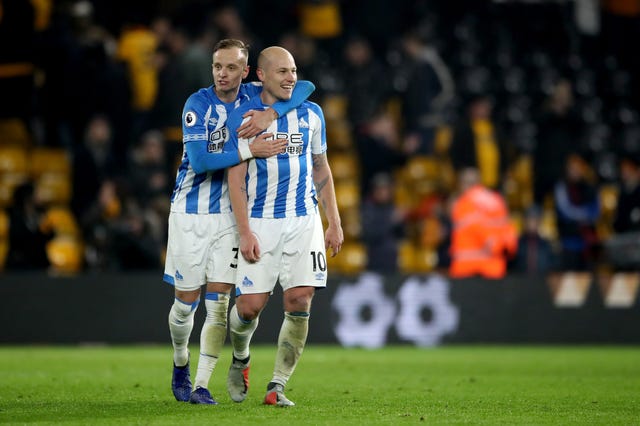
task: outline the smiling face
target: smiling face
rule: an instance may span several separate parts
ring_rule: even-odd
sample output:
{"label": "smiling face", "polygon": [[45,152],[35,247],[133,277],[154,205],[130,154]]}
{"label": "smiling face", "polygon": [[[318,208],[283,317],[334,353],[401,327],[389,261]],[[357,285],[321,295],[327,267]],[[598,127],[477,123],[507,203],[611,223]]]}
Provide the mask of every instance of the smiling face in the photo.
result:
{"label": "smiling face", "polygon": [[287,100],[291,98],[294,87],[297,81],[297,70],[294,58],[287,50],[279,47],[271,47],[262,51],[258,60],[258,68],[256,72],[263,85],[263,91],[261,97],[264,103],[269,105],[280,100]]}
{"label": "smiling face", "polygon": [[213,55],[213,69],[214,89],[218,97],[224,102],[231,102],[236,99],[240,84],[247,75],[249,71],[247,54],[244,50],[238,47],[230,47],[216,50]]}

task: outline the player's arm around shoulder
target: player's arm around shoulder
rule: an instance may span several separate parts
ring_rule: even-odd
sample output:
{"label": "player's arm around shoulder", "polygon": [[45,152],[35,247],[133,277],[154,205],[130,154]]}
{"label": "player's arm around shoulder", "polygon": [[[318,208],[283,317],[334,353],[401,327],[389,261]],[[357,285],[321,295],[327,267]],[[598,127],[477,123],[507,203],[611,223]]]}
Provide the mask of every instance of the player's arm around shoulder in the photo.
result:
{"label": "player's arm around shoulder", "polygon": [[324,210],[328,225],[325,234],[325,246],[332,249],[332,258],[339,252],[344,241],[344,235],[338,208],[334,184],[330,167],[327,158],[326,153],[312,154],[312,158],[314,182],[318,199]]}
{"label": "player's arm around shoulder", "polygon": [[241,137],[238,133],[238,129],[245,124],[249,119],[244,116],[251,111],[248,106],[247,108],[240,107],[232,112],[227,121],[227,126],[229,133],[230,148],[234,149],[237,148],[242,161],[252,158],[264,158],[273,156],[283,152],[286,148],[287,140],[273,140],[273,134],[269,132],[263,132],[254,137]]}

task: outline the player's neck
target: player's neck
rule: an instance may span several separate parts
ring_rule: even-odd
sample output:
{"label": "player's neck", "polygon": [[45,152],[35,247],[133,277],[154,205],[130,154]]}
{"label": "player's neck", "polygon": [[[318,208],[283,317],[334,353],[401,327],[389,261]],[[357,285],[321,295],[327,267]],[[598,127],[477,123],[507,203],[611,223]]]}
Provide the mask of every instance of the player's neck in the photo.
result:
{"label": "player's neck", "polygon": [[263,90],[260,95],[260,98],[263,104],[269,106],[273,105],[274,103],[278,101],[278,99],[266,90]]}
{"label": "player's neck", "polygon": [[216,95],[221,101],[225,103],[229,103],[234,102],[237,98],[239,90],[229,91],[225,91],[217,90],[214,86],[214,91]]}

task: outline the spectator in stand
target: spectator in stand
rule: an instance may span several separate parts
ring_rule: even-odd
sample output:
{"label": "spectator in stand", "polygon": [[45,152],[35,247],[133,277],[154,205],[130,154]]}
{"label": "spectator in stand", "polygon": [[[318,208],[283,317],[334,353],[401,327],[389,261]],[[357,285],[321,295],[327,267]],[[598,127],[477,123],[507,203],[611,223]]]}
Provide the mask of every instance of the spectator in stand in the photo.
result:
{"label": "spectator in stand", "polygon": [[359,128],[356,137],[356,143],[361,165],[361,189],[364,196],[370,191],[370,184],[373,176],[381,172],[391,173],[406,163],[409,154],[403,151],[400,145],[400,133],[392,116],[380,107],[375,114],[365,123]]}
{"label": "spectator in stand", "polygon": [[212,62],[209,53],[211,49],[205,50],[203,44],[206,44],[207,37],[202,34],[194,34],[186,28],[171,28],[171,35],[167,39],[167,45],[162,47],[158,55],[158,60],[161,66],[158,77],[159,81],[157,99],[152,112],[151,127],[159,129],[164,132],[168,142],[176,142],[169,155],[175,157],[182,152],[181,137],[181,116],[184,99],[200,88],[210,86]]}
{"label": "spectator in stand", "polygon": [[49,262],[46,251],[47,242],[53,237],[53,230],[48,228],[42,214],[42,207],[36,196],[33,184],[25,183],[15,189],[13,195],[13,204],[9,211],[9,249],[6,266],[8,270],[22,270],[45,269],[49,266]]}
{"label": "spectator in stand", "polygon": [[561,249],[561,257],[560,268],[565,271],[584,271],[589,269],[596,257],[599,242],[597,237],[595,225],[600,213],[600,203],[597,189],[594,183],[587,162],[577,153],[571,153],[567,158],[566,163],[565,176],[555,184],[554,201],[556,212],[556,220]]}
{"label": "spectator in stand", "polygon": [[173,183],[170,177],[175,175],[176,169],[167,160],[165,145],[165,140],[161,132],[157,130],[149,130],[142,135],[139,145],[132,152],[128,176],[131,193],[135,195],[140,215],[144,218],[145,225],[149,233],[158,244],[164,247],[166,243],[167,229],[166,225],[169,215],[170,203],[166,196],[172,191]]}
{"label": "spectator in stand", "polygon": [[165,147],[165,139],[161,132],[157,130],[149,130],[141,136],[139,144],[131,151],[128,175],[130,179],[132,191],[141,202],[144,205],[150,202],[157,197],[166,198],[173,188],[173,184],[170,178],[174,173],[174,167],[168,163]]}
{"label": "spectator in stand", "polygon": [[532,205],[525,213],[524,224],[524,228],[518,240],[518,250],[514,260],[510,265],[510,270],[517,273],[525,274],[531,276],[539,276],[544,275],[556,268],[556,257],[551,242],[545,238],[540,234],[541,212],[538,207]]}
{"label": "spectator in stand", "polygon": [[394,205],[394,185],[391,176],[386,173],[379,173],[373,177],[369,195],[361,207],[362,225],[362,241],[367,246],[368,260],[367,270],[383,273],[392,273],[397,271],[398,249],[399,242],[404,235],[404,224],[405,212]]}
{"label": "spectator in stand", "polygon": [[72,211],[81,222],[85,213],[97,200],[99,191],[104,181],[113,177],[119,168],[113,153],[113,129],[108,118],[103,115],[95,115],[87,124],[83,144],[78,145],[74,151],[73,160],[73,173],[72,182],[73,194],[71,202]]}
{"label": "spectator in stand", "polygon": [[493,105],[488,95],[480,95],[470,100],[467,111],[467,116],[454,126],[451,146],[449,150],[453,167],[458,172],[468,168],[476,168],[480,174],[481,183],[485,186],[492,189],[498,189],[500,186],[511,157],[505,138],[492,117]]}
{"label": "spectator in stand", "polygon": [[640,155],[627,155],[622,158],[620,166],[620,175],[621,179],[617,207],[613,224],[614,232],[619,233],[636,232],[640,231]]}
{"label": "spectator in stand", "polygon": [[374,116],[379,105],[383,105],[389,96],[391,88],[388,79],[380,79],[381,75],[388,75],[389,71],[375,56],[368,41],[360,36],[352,36],[347,42],[344,48],[344,67],[342,71],[342,77],[345,82],[344,92],[348,100],[347,112],[349,121],[354,128],[358,128]]}
{"label": "spectator in stand", "polygon": [[507,260],[515,255],[517,250],[517,232],[510,220],[507,206],[502,196],[481,184],[480,174],[477,169],[469,168],[461,171],[458,177],[458,182],[460,193],[453,202],[451,208],[451,217],[452,227],[450,253],[451,259],[449,274],[452,278],[465,278],[477,276],[492,279],[499,279],[505,277],[507,270]]}
{"label": "spectator in stand", "polygon": [[444,121],[444,112],[454,97],[454,82],[448,67],[434,47],[430,46],[423,35],[414,30],[405,34],[402,40],[403,49],[406,55],[406,59],[397,70],[396,83],[404,86],[401,91],[402,110],[406,128],[405,144],[410,150],[424,154],[432,154],[434,150],[435,128]]}
{"label": "spectator in stand", "polygon": [[100,271],[113,271],[156,268],[160,268],[162,261],[161,255],[164,242],[155,238],[144,212],[137,201],[132,195],[123,179],[104,180],[101,186],[96,200],[87,210],[81,222],[86,248],[86,261],[89,269]]}
{"label": "spectator in stand", "polygon": [[121,63],[115,60],[116,40],[95,18],[93,2],[83,0],[68,4],[68,2],[56,2],[56,18],[50,33],[42,38],[45,44],[39,53],[39,63],[46,76],[40,95],[42,114],[44,120],[47,144],[65,147],[71,149],[82,143],[83,134],[90,119],[97,114],[104,114],[110,118],[115,146],[114,153],[120,160],[124,160],[130,129],[130,95],[125,66]]}
{"label": "spectator in stand", "polygon": [[548,195],[552,194],[554,186],[563,176],[567,159],[580,134],[581,126],[580,120],[574,108],[574,99],[572,86],[569,80],[561,79],[554,86],[551,94],[547,100],[537,121],[538,127],[538,136],[534,151],[534,202],[538,205],[542,205]]}
{"label": "spectator in stand", "polygon": [[609,265],[616,271],[638,271],[640,265],[640,154],[627,154],[622,157],[620,165],[620,179],[618,200],[613,223],[614,234],[604,243],[605,253]]}

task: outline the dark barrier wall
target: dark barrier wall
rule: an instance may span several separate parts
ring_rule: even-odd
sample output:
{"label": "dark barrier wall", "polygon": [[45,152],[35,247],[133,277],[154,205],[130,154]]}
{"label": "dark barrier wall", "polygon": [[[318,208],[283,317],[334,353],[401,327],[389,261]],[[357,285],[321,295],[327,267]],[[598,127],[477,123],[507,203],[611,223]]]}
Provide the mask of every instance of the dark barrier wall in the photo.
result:
{"label": "dark barrier wall", "polygon": [[[637,282],[620,280],[603,283],[590,276],[575,277],[557,281],[551,287],[546,281],[513,276],[501,281],[467,280],[452,281],[437,275],[381,277],[375,274],[366,273],[354,278],[332,277],[328,289],[317,293],[312,311],[309,341],[316,343],[340,343],[346,346],[376,347],[391,343],[409,343],[424,346],[452,343],[490,342],[495,343],[640,343],[640,311]],[[0,276],[0,343],[169,343],[167,316],[173,297],[173,288],[163,283],[157,273],[102,274],[71,277],[50,277],[44,274],[5,274]],[[281,291],[277,289],[263,315],[253,341],[275,343],[282,319]],[[204,317],[204,303],[198,309],[192,342],[198,342],[200,326]]]}

